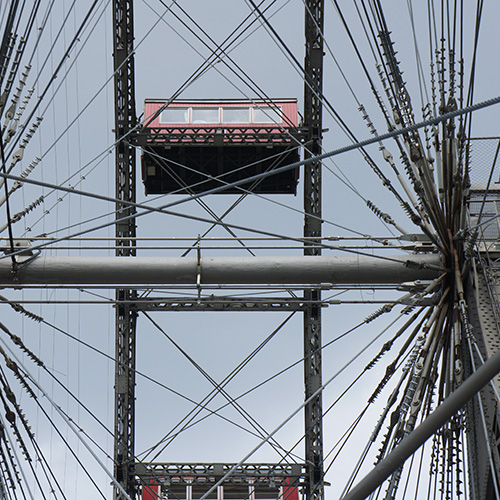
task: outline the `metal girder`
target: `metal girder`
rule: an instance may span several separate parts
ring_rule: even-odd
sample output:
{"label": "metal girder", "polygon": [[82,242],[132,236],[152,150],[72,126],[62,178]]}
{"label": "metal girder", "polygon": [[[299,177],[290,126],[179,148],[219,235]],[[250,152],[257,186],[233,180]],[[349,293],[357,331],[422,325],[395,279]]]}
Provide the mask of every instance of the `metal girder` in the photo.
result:
{"label": "metal girder", "polygon": [[[467,408],[468,412],[467,430],[469,461],[469,473],[472,492],[471,498],[475,500],[492,500],[496,498],[494,482],[500,485],[500,410],[496,395],[490,384],[481,391],[479,396],[470,401]],[[483,359],[487,360],[494,356],[500,349],[500,339],[498,331],[500,281],[494,269],[486,264],[478,262],[479,268],[469,281],[467,289],[467,303],[474,339],[470,340],[476,342]],[[474,352],[474,361],[465,359],[465,371],[470,374],[475,372],[472,363],[477,367],[483,363],[478,354]],[[500,377],[496,377],[492,381],[498,394],[500,390]]]}
{"label": "metal girder", "polygon": [[270,146],[287,145],[295,147],[302,142],[303,130],[297,127],[287,127],[277,130],[276,126],[240,126],[236,127],[224,126],[198,126],[194,129],[181,129],[174,127],[163,126],[144,129],[137,138],[138,144],[145,147],[150,146],[181,145],[188,148],[202,145],[231,146],[254,148],[258,145]]}
{"label": "metal girder", "polygon": [[[137,477],[147,477],[154,476],[160,478],[183,477],[189,477],[198,482],[204,482],[204,478],[216,476],[222,477],[236,465],[232,463],[170,463],[157,462],[155,463],[141,463],[137,465]],[[303,474],[302,470],[304,466],[300,464],[292,464],[244,463],[237,467],[227,479],[228,482],[233,482],[247,478],[251,478],[265,483],[277,478],[286,478],[297,479],[301,478]]]}
{"label": "metal girder", "polygon": [[227,311],[254,312],[272,311],[276,312],[291,311],[302,311],[306,306],[302,298],[295,299],[288,297],[264,298],[256,298],[252,297],[242,298],[221,297],[181,298],[173,298],[169,299],[149,297],[148,299],[140,299],[134,303],[134,309],[140,311],[167,311],[206,312],[212,311],[217,312]]}
{"label": "metal girder", "polygon": [[[116,162],[116,199],[121,201],[116,202],[116,255],[120,257],[135,256],[135,240],[136,232],[135,219],[129,217],[135,213],[135,208],[124,202],[136,202],[136,152],[129,142],[135,131],[136,121],[133,44],[133,0],[113,0],[113,46],[114,66]],[[115,418],[114,475],[124,490],[133,500],[136,496],[137,487],[135,478],[134,449],[136,329],[136,313],[129,304],[136,298],[136,290],[120,289],[116,291],[116,319]],[[125,498],[122,493],[114,488],[114,498],[118,500]]]}
{"label": "metal girder", "polygon": [[[320,500],[324,499],[323,468],[322,396],[319,390],[322,383],[321,352],[321,289],[304,290],[304,298],[309,305],[304,309],[304,356],[305,398],[309,399],[314,393],[319,392],[305,407],[305,456],[307,467],[307,478],[305,490],[305,500]],[[305,0],[305,65],[304,124],[306,129],[307,137],[305,144],[305,159],[322,153],[322,99],[323,77],[323,48],[324,0]],[[321,251],[320,245],[322,216],[321,199],[321,161],[315,161],[305,166],[304,173],[304,237],[311,238],[303,250],[305,255],[320,255]]]}

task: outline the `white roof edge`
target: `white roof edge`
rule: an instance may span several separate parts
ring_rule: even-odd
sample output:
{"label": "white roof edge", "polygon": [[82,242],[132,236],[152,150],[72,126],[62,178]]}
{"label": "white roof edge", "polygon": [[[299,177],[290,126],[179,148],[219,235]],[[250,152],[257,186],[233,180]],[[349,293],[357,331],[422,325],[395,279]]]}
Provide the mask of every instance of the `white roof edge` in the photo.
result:
{"label": "white roof edge", "polygon": [[[247,99],[229,98],[227,99],[177,99],[171,102],[174,103],[217,103],[246,103],[250,104],[255,102],[256,103],[272,103],[293,102],[297,102],[297,98],[274,98],[266,100],[264,99]],[[146,98],[143,102],[165,102],[169,100],[166,98]]]}

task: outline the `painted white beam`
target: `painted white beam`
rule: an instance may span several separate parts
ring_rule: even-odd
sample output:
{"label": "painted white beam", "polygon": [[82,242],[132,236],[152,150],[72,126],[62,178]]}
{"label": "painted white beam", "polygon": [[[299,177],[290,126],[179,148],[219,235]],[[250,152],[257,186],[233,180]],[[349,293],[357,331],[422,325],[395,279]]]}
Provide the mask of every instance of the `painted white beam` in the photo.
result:
{"label": "painted white beam", "polygon": [[[318,284],[326,283],[339,284],[397,284],[409,281],[433,279],[440,275],[441,259],[439,255],[419,255],[391,256],[390,260],[366,256],[334,257],[318,256],[278,257],[202,257],[199,263],[196,258],[166,257],[62,257],[39,256],[23,264],[21,258],[16,275],[12,271],[11,258],[0,259],[0,287],[24,285],[147,285],[196,284],[199,276],[201,284]],[[415,264],[408,267],[408,260]]]}

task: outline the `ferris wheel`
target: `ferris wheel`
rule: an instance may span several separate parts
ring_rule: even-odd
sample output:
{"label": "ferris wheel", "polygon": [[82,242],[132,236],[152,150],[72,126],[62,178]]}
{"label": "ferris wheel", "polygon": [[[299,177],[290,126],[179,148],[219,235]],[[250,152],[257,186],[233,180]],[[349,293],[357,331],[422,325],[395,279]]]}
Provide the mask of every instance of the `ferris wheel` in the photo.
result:
{"label": "ferris wheel", "polygon": [[317,0],[110,1],[12,0],[0,4],[0,85],[2,250],[0,273],[0,499],[290,499],[500,499],[498,348],[498,273],[500,188],[496,50],[499,7],[495,2],[401,2]]}

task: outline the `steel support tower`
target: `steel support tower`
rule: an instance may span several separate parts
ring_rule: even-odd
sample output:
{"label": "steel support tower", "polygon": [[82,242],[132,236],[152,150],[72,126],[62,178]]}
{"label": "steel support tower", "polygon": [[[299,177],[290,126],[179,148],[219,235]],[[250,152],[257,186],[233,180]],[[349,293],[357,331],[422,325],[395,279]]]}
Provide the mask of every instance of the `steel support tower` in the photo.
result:
{"label": "steel support tower", "polygon": [[[136,126],[134,74],[133,37],[133,0],[113,0],[115,93],[116,181],[116,198],[124,202],[135,201],[135,150],[130,144]],[[134,400],[135,374],[136,312],[130,305],[136,297],[133,290],[119,289],[117,293],[116,330],[115,423],[115,477],[130,497],[135,499],[136,493],[134,454]],[[305,396],[308,401],[305,410],[305,442],[306,477],[305,499],[323,499],[323,466],[321,372],[321,289],[306,289],[303,296],[309,305],[304,309]],[[324,10],[324,0],[307,0],[305,18],[306,51],[305,56],[305,89],[304,114],[306,133],[306,158],[319,154],[322,149],[322,107],[323,41],[322,37]],[[321,241],[321,162],[313,162],[306,167],[304,177],[304,236],[309,240],[303,251],[305,255],[316,256],[322,254],[319,245]],[[134,209],[118,201],[116,208],[116,239],[118,256],[135,256],[135,229]],[[115,488],[114,498],[119,499],[123,496]]]}
{"label": "steel support tower", "polygon": [[[113,0],[113,37],[114,63],[116,166],[116,199],[121,201],[116,203],[116,256],[136,256],[135,245],[136,228],[134,215],[136,210],[125,202],[136,202],[136,151],[129,141],[135,132],[136,118],[134,74],[133,32],[133,0]],[[136,313],[131,307],[131,303],[136,297],[136,291],[119,288],[116,292],[116,320],[115,417],[114,474],[116,479],[131,498],[136,498],[136,489],[134,456],[135,386],[136,328]],[[115,499],[125,498],[115,487],[114,494]]]}
{"label": "steel support tower", "polygon": [[[322,394],[320,390],[322,384],[321,315],[321,289],[310,289],[303,292],[307,306],[304,311],[304,365],[305,397],[308,402],[305,408],[305,458],[307,478],[305,496],[306,500],[320,500],[324,498],[323,470]],[[305,5],[305,65],[304,124],[306,129],[305,158],[321,154],[322,150],[322,100],[324,0],[306,0]],[[312,256],[321,254],[322,217],[321,194],[321,161],[314,161],[304,168],[304,235],[306,243],[303,254]]]}

